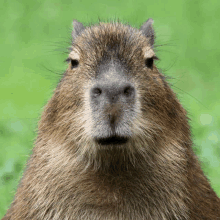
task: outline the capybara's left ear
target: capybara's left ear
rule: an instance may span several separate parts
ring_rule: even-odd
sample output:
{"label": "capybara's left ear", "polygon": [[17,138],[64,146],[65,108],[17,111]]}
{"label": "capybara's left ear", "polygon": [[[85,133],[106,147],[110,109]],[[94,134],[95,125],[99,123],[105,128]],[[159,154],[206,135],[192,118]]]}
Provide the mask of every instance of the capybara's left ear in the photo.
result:
{"label": "capybara's left ear", "polygon": [[142,32],[149,40],[150,45],[153,46],[154,42],[155,35],[154,34],[154,30],[152,25],[154,21],[152,20],[154,19],[150,18],[140,27],[140,31],[142,31]]}

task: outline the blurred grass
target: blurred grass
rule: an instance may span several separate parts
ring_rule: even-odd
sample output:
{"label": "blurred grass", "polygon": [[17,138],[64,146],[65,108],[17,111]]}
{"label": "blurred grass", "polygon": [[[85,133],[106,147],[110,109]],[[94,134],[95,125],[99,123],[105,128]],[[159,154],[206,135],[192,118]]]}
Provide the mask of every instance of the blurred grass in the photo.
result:
{"label": "blurred grass", "polygon": [[0,59],[0,190],[0,217],[2,217],[13,198],[17,185],[33,145],[37,123],[43,107],[51,96],[52,92],[66,67],[63,61],[67,57],[66,50],[71,41],[71,23],[73,19],[77,19],[85,24],[102,20],[118,18],[134,26],[138,27],[151,16],[155,20],[154,25],[157,37],[155,45],[164,45],[156,47],[159,58],[158,65],[162,72],[174,78],[169,80],[191,119],[192,133],[196,152],[202,162],[203,169],[210,180],[212,186],[220,197],[220,150],[219,146],[220,138],[220,116],[219,88],[220,78],[219,74],[220,64],[219,60],[220,46],[219,42],[220,36],[219,24],[220,20],[219,10],[220,6],[220,1],[216,0],[207,1],[203,0],[169,0],[165,1],[161,0],[148,1],[138,0],[87,1],[61,0],[30,1],[24,0],[18,1],[14,0],[8,1],[4,0],[1,2],[0,17],[1,21],[0,26],[1,30],[0,41],[1,48]]}

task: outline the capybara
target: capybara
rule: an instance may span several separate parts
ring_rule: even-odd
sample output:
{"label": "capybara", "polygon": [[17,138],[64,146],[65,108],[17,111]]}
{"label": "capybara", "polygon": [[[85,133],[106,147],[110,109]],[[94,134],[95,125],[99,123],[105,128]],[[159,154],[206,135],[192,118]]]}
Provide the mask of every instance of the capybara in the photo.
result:
{"label": "capybara", "polygon": [[38,134],[33,152],[29,160],[19,185],[13,202],[3,220],[129,220],[214,220],[220,219],[220,200],[211,187],[200,166],[199,161],[193,152],[190,129],[186,112],[181,105],[176,96],[166,81],[166,77],[158,71],[154,61],[158,59],[154,51],[154,44],[155,34],[152,26],[153,20],[149,19],[138,29],[118,22],[102,23],[87,27],[74,19],[73,23],[72,46],[67,61],[69,65],[55,91],[53,96],[44,109],[38,128]]}

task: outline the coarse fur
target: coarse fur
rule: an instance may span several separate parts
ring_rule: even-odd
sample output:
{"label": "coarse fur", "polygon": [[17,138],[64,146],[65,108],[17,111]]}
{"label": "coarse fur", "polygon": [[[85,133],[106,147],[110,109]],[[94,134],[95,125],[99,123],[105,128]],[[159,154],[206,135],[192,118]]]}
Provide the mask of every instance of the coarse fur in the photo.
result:
{"label": "coarse fur", "polygon": [[[193,151],[187,115],[176,96],[155,65],[150,65],[156,56],[153,50],[154,38],[154,32],[152,26],[153,20],[149,19],[139,30],[118,22],[102,23],[89,27],[84,27],[80,22],[74,21],[73,42],[69,58],[70,64],[63,77],[56,89],[53,96],[46,106],[39,124],[38,136],[30,159],[16,193],[15,198],[3,220],[176,220],[198,220],[205,219],[215,220],[220,219],[220,200],[211,187],[201,168],[198,160]],[[125,94],[119,96],[119,89],[128,84]],[[104,91],[108,92],[104,97]],[[117,95],[118,99],[114,100]]]}

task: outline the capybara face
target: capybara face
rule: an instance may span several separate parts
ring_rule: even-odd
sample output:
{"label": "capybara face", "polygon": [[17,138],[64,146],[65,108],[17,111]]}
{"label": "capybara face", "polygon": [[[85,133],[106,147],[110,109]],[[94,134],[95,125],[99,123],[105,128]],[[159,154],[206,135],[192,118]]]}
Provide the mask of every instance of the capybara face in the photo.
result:
{"label": "capybara face", "polygon": [[61,144],[61,141],[66,144],[73,141],[69,146],[73,145],[77,152],[77,155],[87,155],[88,160],[97,160],[96,156],[90,156],[94,153],[102,158],[102,154],[97,150],[106,149],[123,149],[123,158],[127,153],[133,157],[136,151],[143,156],[145,152],[150,158],[161,145],[159,141],[163,140],[163,143],[170,142],[175,139],[177,134],[182,134],[182,123],[177,122],[185,117],[185,113],[172,91],[164,79],[165,78],[158,70],[154,63],[157,58],[153,49],[154,37],[152,26],[152,22],[148,20],[139,30],[119,23],[101,23],[95,26],[84,28],[80,23],[76,23],[71,51],[67,60],[69,64],[68,68],[56,91],[49,108],[46,113],[48,120],[53,123],[53,135]]}
{"label": "capybara face", "polygon": [[[84,128],[88,136],[101,145],[118,144],[125,144],[131,139],[135,137],[135,133],[142,132],[146,132],[148,122],[154,124],[152,117],[157,117],[158,110],[157,105],[161,105],[165,98],[164,93],[164,85],[162,77],[154,64],[154,60],[157,59],[150,43],[150,38],[146,38],[141,32],[130,27],[119,24],[99,24],[101,25],[85,29],[80,36],[75,39],[72,47],[72,51],[69,55],[69,59],[70,63],[68,73],[73,80],[73,86],[81,92],[76,91],[79,95],[75,98],[83,103],[83,112]],[[139,131],[144,127],[145,131]]]}

